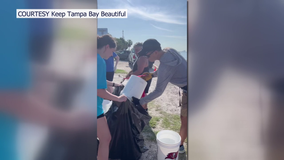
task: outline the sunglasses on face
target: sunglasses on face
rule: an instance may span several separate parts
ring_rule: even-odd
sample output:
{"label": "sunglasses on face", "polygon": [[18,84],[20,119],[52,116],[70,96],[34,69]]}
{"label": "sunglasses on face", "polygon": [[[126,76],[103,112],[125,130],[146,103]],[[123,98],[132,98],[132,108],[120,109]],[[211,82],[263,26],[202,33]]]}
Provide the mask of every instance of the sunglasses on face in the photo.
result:
{"label": "sunglasses on face", "polygon": [[[146,54],[147,58],[148,58],[156,51],[151,51],[153,52],[149,52]],[[149,55],[149,53],[150,53],[150,54]]]}

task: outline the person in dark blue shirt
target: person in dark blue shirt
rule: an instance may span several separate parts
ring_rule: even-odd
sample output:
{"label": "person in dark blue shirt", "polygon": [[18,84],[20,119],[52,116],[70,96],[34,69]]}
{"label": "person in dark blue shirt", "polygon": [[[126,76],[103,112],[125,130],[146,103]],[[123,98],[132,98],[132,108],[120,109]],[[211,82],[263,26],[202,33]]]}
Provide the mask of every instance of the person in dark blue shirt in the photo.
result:
{"label": "person in dark blue shirt", "polygon": [[[119,56],[114,52],[113,51],[113,55],[109,58],[105,60],[106,66],[106,77],[108,81],[113,81],[115,71],[116,71],[119,60]],[[108,86],[107,90],[111,93],[113,92],[113,90],[112,86]],[[114,58],[116,61],[115,66],[114,63]]]}

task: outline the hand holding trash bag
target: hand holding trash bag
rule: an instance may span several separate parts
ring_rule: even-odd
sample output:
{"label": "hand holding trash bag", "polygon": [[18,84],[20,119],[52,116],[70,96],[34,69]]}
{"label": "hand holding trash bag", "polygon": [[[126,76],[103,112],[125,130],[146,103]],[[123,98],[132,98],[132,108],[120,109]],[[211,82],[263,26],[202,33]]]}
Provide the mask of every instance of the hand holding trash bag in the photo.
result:
{"label": "hand holding trash bag", "polygon": [[124,95],[122,95],[118,97],[118,102],[125,102],[127,99],[128,98]]}
{"label": "hand holding trash bag", "polygon": [[106,100],[114,101],[119,102],[125,102],[127,99],[127,97],[123,95],[120,96],[114,95],[110,93],[104,89],[97,89],[97,95],[102,98]]}

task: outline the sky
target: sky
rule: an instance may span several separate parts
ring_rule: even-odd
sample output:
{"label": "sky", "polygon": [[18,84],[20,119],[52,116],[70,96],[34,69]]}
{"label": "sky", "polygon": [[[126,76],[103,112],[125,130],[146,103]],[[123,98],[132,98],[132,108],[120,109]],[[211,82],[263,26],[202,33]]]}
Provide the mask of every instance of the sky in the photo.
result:
{"label": "sky", "polygon": [[186,4],[187,0],[122,0],[98,0],[98,9],[127,9],[128,14],[128,18],[123,19],[121,18],[102,18],[98,19],[98,28],[108,28],[108,32],[114,37],[118,38],[122,37],[122,29],[124,32],[124,37],[126,40],[131,39],[134,45],[137,42],[143,42],[148,39],[151,38],[157,39],[161,44],[162,48],[170,47],[175,49],[178,51],[186,51],[187,47],[186,40],[187,42],[187,6]]}

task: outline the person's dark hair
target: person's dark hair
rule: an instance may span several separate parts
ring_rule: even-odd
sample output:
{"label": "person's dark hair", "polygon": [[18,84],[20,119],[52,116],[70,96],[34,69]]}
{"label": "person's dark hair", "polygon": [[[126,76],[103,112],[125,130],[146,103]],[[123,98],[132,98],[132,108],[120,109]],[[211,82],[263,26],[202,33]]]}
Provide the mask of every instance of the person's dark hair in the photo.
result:
{"label": "person's dark hair", "polygon": [[116,42],[114,38],[110,35],[105,35],[101,36],[97,36],[97,49],[101,49],[103,47],[107,45],[109,45],[110,48],[116,48]]}
{"label": "person's dark hair", "polygon": [[143,47],[142,50],[137,54],[140,56],[146,56],[149,52],[156,51],[161,51],[161,46],[159,42],[155,39],[148,39],[143,43]]}
{"label": "person's dark hair", "polygon": [[147,56],[145,55],[149,52],[145,53],[147,52],[139,52],[138,55],[138,57]]}
{"label": "person's dark hair", "polygon": [[135,42],[134,48],[137,47],[143,47],[143,43],[139,42],[137,42],[136,44]]}

